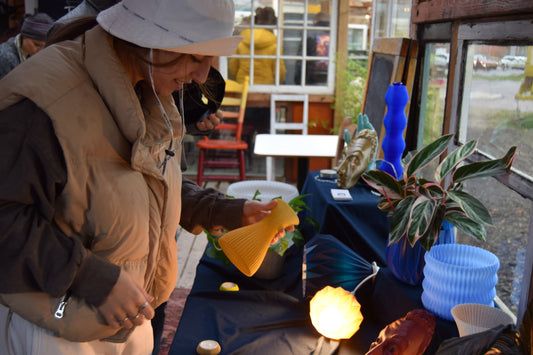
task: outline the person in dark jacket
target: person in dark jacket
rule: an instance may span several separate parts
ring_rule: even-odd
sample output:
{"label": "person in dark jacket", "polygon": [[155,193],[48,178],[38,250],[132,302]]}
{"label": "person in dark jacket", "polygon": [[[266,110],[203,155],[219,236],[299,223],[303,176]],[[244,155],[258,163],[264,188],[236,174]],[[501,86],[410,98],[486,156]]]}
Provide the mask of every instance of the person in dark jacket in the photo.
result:
{"label": "person in dark jacket", "polygon": [[10,38],[0,45],[0,79],[2,78],[14,68],[31,56],[35,54],[44,48],[48,32],[54,21],[51,17],[44,13],[37,13],[37,14],[25,17],[22,24],[20,33],[15,36]]}

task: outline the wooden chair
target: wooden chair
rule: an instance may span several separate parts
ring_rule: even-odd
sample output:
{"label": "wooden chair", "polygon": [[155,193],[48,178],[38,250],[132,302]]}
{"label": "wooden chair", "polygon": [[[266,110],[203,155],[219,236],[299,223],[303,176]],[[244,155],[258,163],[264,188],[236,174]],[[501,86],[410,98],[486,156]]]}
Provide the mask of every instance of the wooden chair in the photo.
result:
{"label": "wooden chair", "polygon": [[[226,80],[226,88],[225,95],[220,108],[224,114],[224,121],[216,127],[212,135],[217,134],[218,138],[213,139],[206,136],[196,144],[199,149],[199,154],[197,176],[197,185],[202,186],[203,181],[239,181],[246,180],[245,169],[245,152],[248,148],[248,144],[241,139],[245,112],[248,92],[249,77],[246,77],[244,83],[240,84],[231,80]],[[239,175],[224,174],[204,175],[204,168],[217,169],[233,169],[238,168]]]}
{"label": "wooden chair", "polygon": [[344,130],[347,129],[349,133],[349,136],[353,139],[357,130],[357,124],[352,124],[352,117],[345,117],[342,121],[339,130],[338,137],[338,141],[335,160],[334,159],[333,166],[336,167],[342,155],[344,149],[345,143],[344,134]]}

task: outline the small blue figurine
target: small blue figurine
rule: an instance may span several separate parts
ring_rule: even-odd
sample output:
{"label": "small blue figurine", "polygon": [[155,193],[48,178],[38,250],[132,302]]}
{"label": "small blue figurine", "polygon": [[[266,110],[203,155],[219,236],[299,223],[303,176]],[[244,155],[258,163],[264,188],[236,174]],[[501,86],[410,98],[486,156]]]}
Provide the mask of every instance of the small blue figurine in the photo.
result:
{"label": "small blue figurine", "polygon": [[[356,136],[360,133],[360,131],[364,129],[375,130],[373,126],[370,122],[368,116],[365,114],[359,113],[358,116]],[[375,162],[378,148],[379,144],[379,136],[378,139],[378,143],[374,152],[372,159],[369,164],[366,170],[364,171],[367,171],[372,170],[376,168],[376,164]]]}

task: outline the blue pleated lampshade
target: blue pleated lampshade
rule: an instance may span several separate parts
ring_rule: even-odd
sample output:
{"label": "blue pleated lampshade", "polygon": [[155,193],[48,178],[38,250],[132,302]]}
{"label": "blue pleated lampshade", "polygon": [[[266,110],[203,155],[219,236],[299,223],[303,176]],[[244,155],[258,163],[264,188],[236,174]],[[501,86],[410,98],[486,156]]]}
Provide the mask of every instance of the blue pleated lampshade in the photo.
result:
{"label": "blue pleated lampshade", "polygon": [[332,235],[317,234],[308,242],[304,245],[303,268],[302,276],[303,280],[303,293],[304,297],[313,297],[314,294],[326,286],[341,287],[350,292],[354,292],[355,289],[363,280],[377,271],[375,266],[360,256]]}

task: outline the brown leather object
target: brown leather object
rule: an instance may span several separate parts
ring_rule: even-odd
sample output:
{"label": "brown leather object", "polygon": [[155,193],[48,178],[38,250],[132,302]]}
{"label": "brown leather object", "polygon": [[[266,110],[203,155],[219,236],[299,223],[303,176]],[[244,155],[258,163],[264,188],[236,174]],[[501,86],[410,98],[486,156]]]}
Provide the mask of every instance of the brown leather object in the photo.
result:
{"label": "brown leather object", "polygon": [[431,313],[422,309],[416,309],[407,313],[405,317],[399,319],[388,325],[381,331],[377,339],[372,343],[370,348],[366,355],[392,354],[397,355],[419,355],[423,354],[430,343],[434,333],[436,322],[435,316]]}

